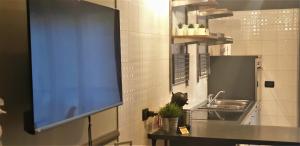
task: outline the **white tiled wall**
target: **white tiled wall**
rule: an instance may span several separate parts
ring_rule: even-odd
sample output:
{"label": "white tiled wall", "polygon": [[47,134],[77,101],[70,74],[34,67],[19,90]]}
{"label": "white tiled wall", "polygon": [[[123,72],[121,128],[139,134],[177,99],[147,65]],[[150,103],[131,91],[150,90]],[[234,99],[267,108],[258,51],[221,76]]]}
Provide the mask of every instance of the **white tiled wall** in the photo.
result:
{"label": "white tiled wall", "polygon": [[[121,14],[121,37],[122,59],[123,88],[124,96],[124,103],[119,109],[119,119],[120,141],[124,141],[133,140],[133,145],[149,145],[149,142],[147,138],[147,132],[151,127],[153,120],[151,119],[144,123],[141,119],[141,112],[143,108],[148,108],[156,111],[165,104],[170,101],[169,82],[169,0],[117,0],[117,6]],[[196,48],[189,48],[189,53],[191,54],[190,71],[190,80],[188,88],[183,85],[174,87],[173,92],[189,92],[189,107],[199,103],[201,99],[207,95],[207,79],[205,78],[197,82],[196,73]]]}
{"label": "white tiled wall", "polygon": [[[261,125],[288,126],[297,126],[297,90],[298,86],[297,82],[298,78],[298,63],[299,55],[298,57],[299,45],[299,9],[281,9],[279,10],[245,11],[241,11],[235,12],[233,17],[218,19],[210,22],[210,27],[212,32],[223,32],[233,37],[234,41],[231,52],[232,55],[262,55],[263,70],[262,71],[262,81],[260,84],[262,89],[261,104],[262,102],[261,119]],[[264,88],[264,81],[268,80],[275,81],[275,88]],[[213,48],[214,52],[211,53],[217,54],[216,48]]]}
{"label": "white tiled wall", "polygon": [[152,119],[150,119],[146,122],[142,122],[141,112],[143,108],[148,108],[151,110],[157,111],[161,106],[170,101],[169,82],[169,0],[117,0],[117,7],[120,11],[121,17],[121,37],[122,59],[123,92],[124,104],[119,107],[119,119],[120,141],[125,141],[132,140],[134,145],[148,145],[147,131],[151,126]]}

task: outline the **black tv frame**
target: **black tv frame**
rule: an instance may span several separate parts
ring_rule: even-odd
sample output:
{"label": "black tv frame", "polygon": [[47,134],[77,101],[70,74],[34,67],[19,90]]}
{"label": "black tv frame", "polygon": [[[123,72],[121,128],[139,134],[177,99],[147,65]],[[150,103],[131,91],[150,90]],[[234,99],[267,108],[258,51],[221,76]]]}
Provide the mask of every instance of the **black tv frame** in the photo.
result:
{"label": "black tv frame", "polygon": [[[32,70],[31,49],[31,42],[30,15],[30,8],[29,1],[31,0],[26,0],[27,23],[27,28],[28,46],[28,50],[27,54],[29,59],[29,73],[30,85],[29,85],[31,88],[30,93],[31,97],[29,102],[30,104],[30,109],[24,112],[23,118],[24,120],[24,130],[28,133],[34,135],[48,129],[56,127],[74,120],[76,120],[87,117],[96,113],[101,112],[102,112],[109,109],[114,108],[123,104],[122,80],[121,59],[121,47],[120,42],[121,44],[120,35],[120,11],[117,9],[108,7],[101,5],[100,6],[112,9],[115,11],[115,18],[114,16],[115,22],[114,30],[115,44],[115,50],[116,54],[115,57],[117,64],[117,69],[118,82],[120,97],[120,102],[100,109],[82,114],[73,118],[68,119],[45,126],[44,126],[40,128],[36,128],[34,123],[33,98],[33,93],[32,89],[33,85],[32,78]],[[90,3],[91,2],[81,1],[80,2]]]}

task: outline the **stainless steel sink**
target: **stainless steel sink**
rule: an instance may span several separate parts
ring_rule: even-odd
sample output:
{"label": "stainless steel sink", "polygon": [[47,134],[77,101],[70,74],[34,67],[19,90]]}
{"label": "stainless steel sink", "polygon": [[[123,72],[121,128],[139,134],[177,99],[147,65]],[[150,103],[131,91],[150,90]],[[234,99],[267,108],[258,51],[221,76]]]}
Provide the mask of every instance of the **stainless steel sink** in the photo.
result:
{"label": "stainless steel sink", "polygon": [[233,105],[218,105],[214,104],[209,106],[206,108],[217,109],[232,110],[241,110],[245,109],[245,106]]}
{"label": "stainless steel sink", "polygon": [[249,100],[217,100],[212,104],[219,105],[232,105],[243,106],[247,106],[245,105],[249,104]]}
{"label": "stainless steel sink", "polygon": [[212,103],[209,105],[203,105],[198,108],[201,109],[212,109],[229,110],[236,110],[240,111],[245,109],[249,103],[249,101],[247,100],[216,100],[216,101]]}

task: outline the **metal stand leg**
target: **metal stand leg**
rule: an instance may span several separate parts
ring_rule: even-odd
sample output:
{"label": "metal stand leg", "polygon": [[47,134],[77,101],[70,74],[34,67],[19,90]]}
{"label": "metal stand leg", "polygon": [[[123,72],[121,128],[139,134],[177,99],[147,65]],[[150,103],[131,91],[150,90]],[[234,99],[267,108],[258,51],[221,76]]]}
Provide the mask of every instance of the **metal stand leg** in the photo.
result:
{"label": "metal stand leg", "polygon": [[156,146],[156,139],[152,139],[152,146]]}
{"label": "metal stand leg", "polygon": [[164,146],[168,146],[168,140],[164,140]]}

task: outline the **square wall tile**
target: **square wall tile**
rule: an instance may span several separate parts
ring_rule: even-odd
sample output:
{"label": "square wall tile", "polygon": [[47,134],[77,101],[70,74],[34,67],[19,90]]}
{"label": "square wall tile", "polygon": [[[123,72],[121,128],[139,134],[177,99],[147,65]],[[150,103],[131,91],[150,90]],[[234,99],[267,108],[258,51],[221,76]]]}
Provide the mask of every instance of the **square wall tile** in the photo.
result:
{"label": "square wall tile", "polygon": [[269,55],[274,56],[278,55],[278,46],[277,48],[278,44],[277,41],[262,41],[262,47],[261,45],[262,49],[262,55],[266,56]]}

